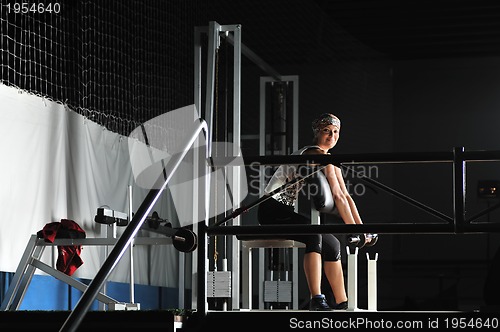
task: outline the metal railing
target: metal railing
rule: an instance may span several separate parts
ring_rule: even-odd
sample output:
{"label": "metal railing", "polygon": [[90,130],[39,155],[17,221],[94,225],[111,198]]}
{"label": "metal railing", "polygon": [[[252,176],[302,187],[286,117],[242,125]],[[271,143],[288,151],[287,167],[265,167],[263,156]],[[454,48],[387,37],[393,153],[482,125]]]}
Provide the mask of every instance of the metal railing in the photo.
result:
{"label": "metal railing", "polygon": [[205,137],[206,141],[206,157],[209,158],[209,139],[207,123],[203,120],[199,118],[199,123],[195,123],[192,136],[182,150],[178,153],[174,154],[165,166],[164,171],[158,178],[154,186],[149,192],[118,240],[98,272],[62,326],[60,331],[76,331],[99,291],[130,245],[149,213],[164,190],[183,159],[195,142],[202,130],[206,133]]}
{"label": "metal railing", "polygon": [[[220,235],[226,236],[231,235],[272,235],[276,234],[285,235],[332,233],[337,234],[369,233],[390,234],[440,233],[445,234],[491,232],[500,232],[500,223],[472,223],[477,218],[499,207],[500,203],[494,205],[469,218],[465,217],[466,177],[466,162],[500,161],[500,151],[464,151],[464,147],[457,147],[451,152],[407,153],[393,153],[330,155],[304,155],[243,157],[244,165],[275,165],[289,164],[322,165],[333,164],[341,167],[346,165],[367,164],[429,163],[451,163],[453,174],[453,216],[447,216],[418,201],[374,180],[367,178],[363,179],[399,198],[443,220],[439,223],[376,223],[351,225],[341,224],[317,225],[269,225],[247,226],[228,226],[219,224],[200,229],[199,238]],[[227,164],[227,157],[213,158],[214,166]],[[198,310],[206,312],[205,302],[198,301]],[[205,257],[206,252],[198,251],[199,258]],[[205,282],[204,277],[198,280],[200,285]]]}

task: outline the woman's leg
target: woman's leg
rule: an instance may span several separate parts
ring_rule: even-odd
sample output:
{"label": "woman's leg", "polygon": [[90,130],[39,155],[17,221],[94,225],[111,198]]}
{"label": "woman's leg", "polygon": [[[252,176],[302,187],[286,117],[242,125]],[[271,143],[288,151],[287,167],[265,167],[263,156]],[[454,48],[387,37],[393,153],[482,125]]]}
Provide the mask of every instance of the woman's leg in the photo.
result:
{"label": "woman's leg", "polygon": [[314,252],[304,253],[303,265],[304,267],[304,271],[309,289],[312,297],[313,296],[321,294],[321,281],[322,271],[321,269],[322,265],[322,261],[321,254]]}
{"label": "woman's leg", "polygon": [[347,296],[345,288],[343,271],[342,264],[340,260],[336,261],[325,261],[324,264],[325,275],[326,275],[333,292],[335,299],[336,303],[341,303],[347,301]]}
{"label": "woman's leg", "polygon": [[322,234],[323,256],[323,267],[334,296],[336,304],[347,301],[347,296],[345,286],[342,263],[341,260],[340,243],[334,235],[330,234]]}

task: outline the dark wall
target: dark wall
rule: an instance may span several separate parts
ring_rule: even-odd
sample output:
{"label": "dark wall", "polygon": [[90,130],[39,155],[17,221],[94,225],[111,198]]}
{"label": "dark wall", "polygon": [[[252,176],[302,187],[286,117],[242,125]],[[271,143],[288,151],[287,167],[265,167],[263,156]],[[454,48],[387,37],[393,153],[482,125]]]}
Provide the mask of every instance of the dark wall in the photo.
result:
{"label": "dark wall", "polygon": [[[500,134],[496,127],[500,120],[500,96],[497,91],[500,81],[500,59],[491,58],[475,59],[461,59],[406,62],[396,63],[394,67],[394,147],[396,151],[414,152],[451,151],[456,147],[462,147],[466,150],[498,150],[500,146]],[[437,165],[407,165],[397,168],[395,175],[398,185],[446,213],[452,213],[452,173],[450,164]],[[478,198],[477,193],[478,180],[500,180],[500,173],[497,162],[468,162],[466,165],[467,211],[470,216],[494,202]],[[494,211],[480,220],[485,221],[499,218],[498,211]],[[403,218],[406,212],[399,210],[398,216]],[[427,218],[420,214],[414,214],[419,219]]]}
{"label": "dark wall", "polygon": [[407,151],[448,151],[457,146],[464,146],[467,150],[498,149],[500,134],[497,129],[497,125],[500,120],[500,96],[497,91],[500,83],[500,58],[468,58],[466,59],[451,59],[405,62],[395,63],[394,75],[395,133],[398,138],[395,145],[396,149]]}
{"label": "dark wall", "polygon": [[[417,152],[451,151],[456,147],[463,147],[467,150],[499,150],[499,134],[495,127],[500,119],[500,96],[497,92],[500,81],[500,60],[493,58],[467,58],[398,62],[394,64],[394,151]],[[401,289],[413,288],[413,295],[408,292],[407,302],[414,306],[425,306],[436,305],[447,308],[478,308],[483,304],[482,290],[487,267],[498,245],[498,234],[432,235],[403,235],[395,237],[393,268],[402,274],[397,284],[407,283]],[[395,187],[430,207],[453,217],[453,174],[451,164],[418,164],[402,165],[394,168]],[[466,167],[466,217],[470,217],[498,201],[477,197],[478,180],[496,180],[500,178],[497,162],[467,162]],[[406,204],[395,204],[395,219],[401,222],[443,222],[429,214]],[[498,220],[499,215],[497,210],[479,218],[479,223]],[[436,301],[424,300],[432,293],[436,294]],[[405,268],[409,275],[403,276]]]}

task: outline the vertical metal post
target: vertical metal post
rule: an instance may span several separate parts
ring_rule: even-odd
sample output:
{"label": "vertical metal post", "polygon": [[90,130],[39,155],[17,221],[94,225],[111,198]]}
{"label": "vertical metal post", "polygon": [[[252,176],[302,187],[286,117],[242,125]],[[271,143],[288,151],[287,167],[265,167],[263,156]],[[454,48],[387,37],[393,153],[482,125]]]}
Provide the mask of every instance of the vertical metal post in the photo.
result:
{"label": "vertical metal post", "polygon": [[42,246],[38,247],[36,245],[37,241],[37,237],[34,233],[30,238],[16,271],[2,302],[0,307],[0,311],[13,310],[17,310],[27,289],[29,281],[32,277],[36,269],[29,264],[33,256],[39,258],[42,254],[45,247]]}
{"label": "vertical metal post", "polygon": [[[209,134],[208,141],[212,143],[213,121],[214,105],[215,77],[216,53],[219,47],[220,39],[219,40],[220,25],[215,22],[209,22],[208,37],[208,47],[207,70],[207,77],[205,113],[205,119],[207,123],[209,130]],[[211,155],[211,150],[209,154]]]}
{"label": "vertical metal post", "polygon": [[259,262],[260,262],[258,270],[258,288],[259,292],[258,294],[259,304],[258,306],[259,310],[264,310],[264,290],[265,272],[265,268],[266,264],[265,259],[265,248],[259,248]]}
{"label": "vertical metal post", "polygon": [[285,81],[289,81],[293,83],[293,120],[292,118],[293,124],[293,143],[292,141],[294,151],[298,149],[299,135],[299,111],[298,113],[299,107],[299,83],[298,76],[294,75],[295,76],[284,76],[283,79]]}
{"label": "vertical metal post", "polygon": [[[130,303],[134,305],[135,299],[135,289],[134,284],[135,286],[134,273],[134,269],[133,240],[130,245],[129,251],[130,255]],[[132,186],[129,185],[129,220],[130,220],[133,214],[132,201]]]}
{"label": "vertical metal post", "polygon": [[[206,33],[208,37],[207,68],[205,106],[204,118],[207,123],[208,129],[206,140],[208,149],[207,158],[211,158],[211,149],[213,122],[214,104],[216,53],[219,47],[220,39],[219,41],[220,25],[212,20],[207,27],[199,27],[195,28],[195,66],[194,70],[195,76],[195,104],[202,117],[201,100],[202,81],[201,50],[202,50],[200,37],[201,33]],[[204,203],[204,214],[202,221],[194,224],[192,229],[198,232],[198,255],[193,257],[192,265],[193,275],[197,276],[196,280],[193,280],[193,294],[192,305],[196,307],[197,311],[206,315],[208,308],[207,297],[206,274],[208,270],[208,263],[206,258],[208,250],[206,230],[208,226],[209,212],[209,194],[204,194],[205,202],[198,202],[198,196],[195,195],[193,205],[198,207],[200,203]],[[210,184],[210,166],[206,164],[205,175],[206,173],[205,183],[198,181],[193,181],[193,192],[209,193]],[[199,209],[193,209],[193,220],[200,220]],[[194,159],[197,161],[200,156],[195,154]],[[194,162],[195,166],[200,163]],[[197,168],[194,173],[197,174]]]}
{"label": "vertical metal post", "polygon": [[454,151],[453,160],[453,167],[454,189],[453,193],[454,197],[454,228],[456,233],[463,233],[465,226],[465,193],[466,187],[465,180],[465,174],[464,147],[455,147],[453,153]]}
{"label": "vertical metal post", "polygon": [[[241,24],[234,26],[234,42],[233,95],[233,148],[232,155],[236,156],[240,155],[241,147]],[[231,280],[232,284],[232,309],[239,309],[240,303],[240,253],[240,243],[235,236],[231,236],[232,250],[232,276]],[[241,194],[240,187],[241,189],[240,176],[241,172],[239,167],[232,167],[231,172],[231,178],[233,182],[233,202],[236,204],[242,200],[240,198]],[[233,225],[240,225],[242,219],[238,216],[232,220]]]}
{"label": "vertical metal post", "polygon": [[[195,225],[198,230],[198,256],[196,264],[198,281],[196,289],[197,299],[197,311],[205,316],[208,312],[207,289],[207,277],[208,265],[209,267],[207,256],[208,250],[207,233],[208,223],[210,216],[210,194],[204,194],[204,216],[203,220]],[[201,183],[203,187],[201,188],[200,192],[205,193],[210,193],[211,175],[211,166],[207,163],[205,163],[205,181]],[[206,141],[207,146],[206,159],[208,161],[211,157],[211,147],[210,135],[207,134]]]}
{"label": "vertical metal post", "polygon": [[378,253],[375,254],[375,258],[371,261],[368,253],[366,253],[367,259],[368,269],[367,267],[368,275],[368,310],[377,311],[377,267]]}
{"label": "vertical metal post", "polygon": [[251,310],[252,308],[252,249],[245,245],[242,245],[242,254],[241,252],[242,258],[242,309],[246,309]]}
{"label": "vertical metal post", "polygon": [[299,303],[298,298],[299,300],[299,264],[296,263],[299,261],[298,249],[296,248],[292,248],[292,263],[293,261],[292,268],[292,292],[293,290],[292,297],[292,309],[297,310],[299,309]]}
{"label": "vertical metal post", "polygon": [[347,249],[348,258],[347,256],[348,278],[347,286],[348,294],[348,309],[353,311],[358,309],[358,291],[357,293],[358,278],[357,261],[359,248],[355,247],[355,252],[351,254],[348,246]]}
{"label": "vertical metal post", "polygon": [[198,273],[197,272],[198,280],[196,289],[197,297],[197,311],[204,315],[208,312],[207,295],[207,268],[208,264],[206,258],[208,249],[207,246],[207,224],[204,222],[199,222],[198,225],[198,245],[197,249],[198,253],[197,267]]}
{"label": "vertical metal post", "polygon": [[206,33],[207,28],[195,27],[194,36],[194,104],[199,113],[202,109],[201,100],[202,91],[201,78],[201,72],[202,68],[201,61],[201,52],[202,48],[201,43],[201,33],[204,32]]}
{"label": "vertical metal post", "polygon": [[[270,78],[262,77],[260,79],[260,93],[259,106],[260,110],[259,125],[259,151],[260,155],[267,155],[266,138],[266,85]],[[265,248],[259,248],[258,251],[258,268],[258,306],[259,310],[264,310],[264,303],[263,288],[265,277],[265,273],[264,269],[265,263]],[[259,178],[260,188],[259,197],[263,195],[266,184],[266,171],[270,166],[262,166],[256,165],[260,167]],[[253,293],[248,295],[252,297]]]}
{"label": "vertical metal post", "polygon": [[[201,103],[202,87],[201,83],[202,77],[201,70],[202,72],[201,53],[202,49],[201,42],[201,36],[202,32],[207,33],[207,28],[195,27],[194,36],[194,103],[197,111],[201,112],[202,108]],[[192,288],[191,305],[191,309],[198,309],[197,306],[198,301],[197,296],[197,279],[193,276],[196,276],[198,272],[198,255],[192,255],[191,270],[191,290]],[[185,305],[184,295],[185,279],[185,267],[183,270],[179,269],[178,276],[179,298],[179,307],[183,308]],[[198,171],[199,157],[197,153],[193,153],[193,179],[194,177],[192,192],[195,193],[199,192],[199,181],[196,176]],[[198,195],[193,195],[193,199],[192,220],[199,220],[199,209],[195,209],[199,204]],[[185,266],[185,255],[179,255],[179,266]],[[195,234],[199,234],[198,225],[193,223],[193,230]],[[194,151],[198,151],[199,145],[197,141]]]}

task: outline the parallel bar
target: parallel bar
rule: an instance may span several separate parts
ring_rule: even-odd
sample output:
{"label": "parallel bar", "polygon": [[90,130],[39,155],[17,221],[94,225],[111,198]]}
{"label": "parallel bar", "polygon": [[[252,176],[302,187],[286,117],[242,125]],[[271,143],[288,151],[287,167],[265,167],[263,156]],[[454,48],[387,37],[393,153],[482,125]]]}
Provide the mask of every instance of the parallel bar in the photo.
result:
{"label": "parallel bar", "polygon": [[[38,238],[36,241],[36,246],[75,246],[79,245],[88,246],[95,246],[114,245],[118,242],[118,238],[93,238],[75,239],[65,238],[56,239],[52,242],[47,242],[42,238]],[[168,237],[163,238],[143,237],[138,237],[134,239],[134,245],[172,245],[172,238]]]}
{"label": "parallel bar", "polygon": [[[353,154],[317,155],[284,155],[262,156],[243,156],[244,165],[234,165],[238,166],[296,164],[308,164],[312,163],[321,164],[333,164],[337,165],[344,164],[379,164],[388,163],[392,164],[405,163],[452,163],[454,160],[454,152],[412,152],[407,153],[375,153]],[[462,151],[461,155],[464,161],[472,162],[493,161],[500,161],[500,151]],[[214,166],[223,166],[234,160],[237,157],[213,157]]]}
{"label": "parallel bar", "polygon": [[207,235],[234,235],[238,234],[243,235],[265,236],[282,235],[313,234],[335,233],[340,234],[371,233],[381,234],[386,233],[400,234],[409,233],[454,233],[454,229],[453,225],[445,224],[378,224],[369,223],[371,224],[356,224],[316,225],[269,225],[247,226],[227,226],[215,227],[207,229]]}
{"label": "parallel bar", "polygon": [[[264,238],[268,237],[276,239],[276,235],[281,236],[303,234],[323,234],[327,233],[338,234],[348,234],[365,233],[388,234],[456,234],[454,226],[449,224],[424,223],[420,224],[400,223],[372,223],[368,224],[356,224],[320,225],[269,225],[247,226],[224,226],[208,228],[207,235],[249,235],[258,236]],[[475,224],[465,225],[463,233],[500,232],[500,223],[484,223],[480,224]]]}
{"label": "parallel bar", "polygon": [[356,154],[314,155],[280,155],[258,156],[243,156],[244,165],[237,165],[233,163],[237,156],[221,157],[213,157],[214,166],[224,166],[231,162],[236,166],[274,165],[291,164],[318,164],[322,165],[331,164],[339,165],[343,163],[350,164],[367,164],[398,163],[429,163],[446,162],[451,163],[453,160],[453,152],[433,152],[429,153],[398,153]]}

